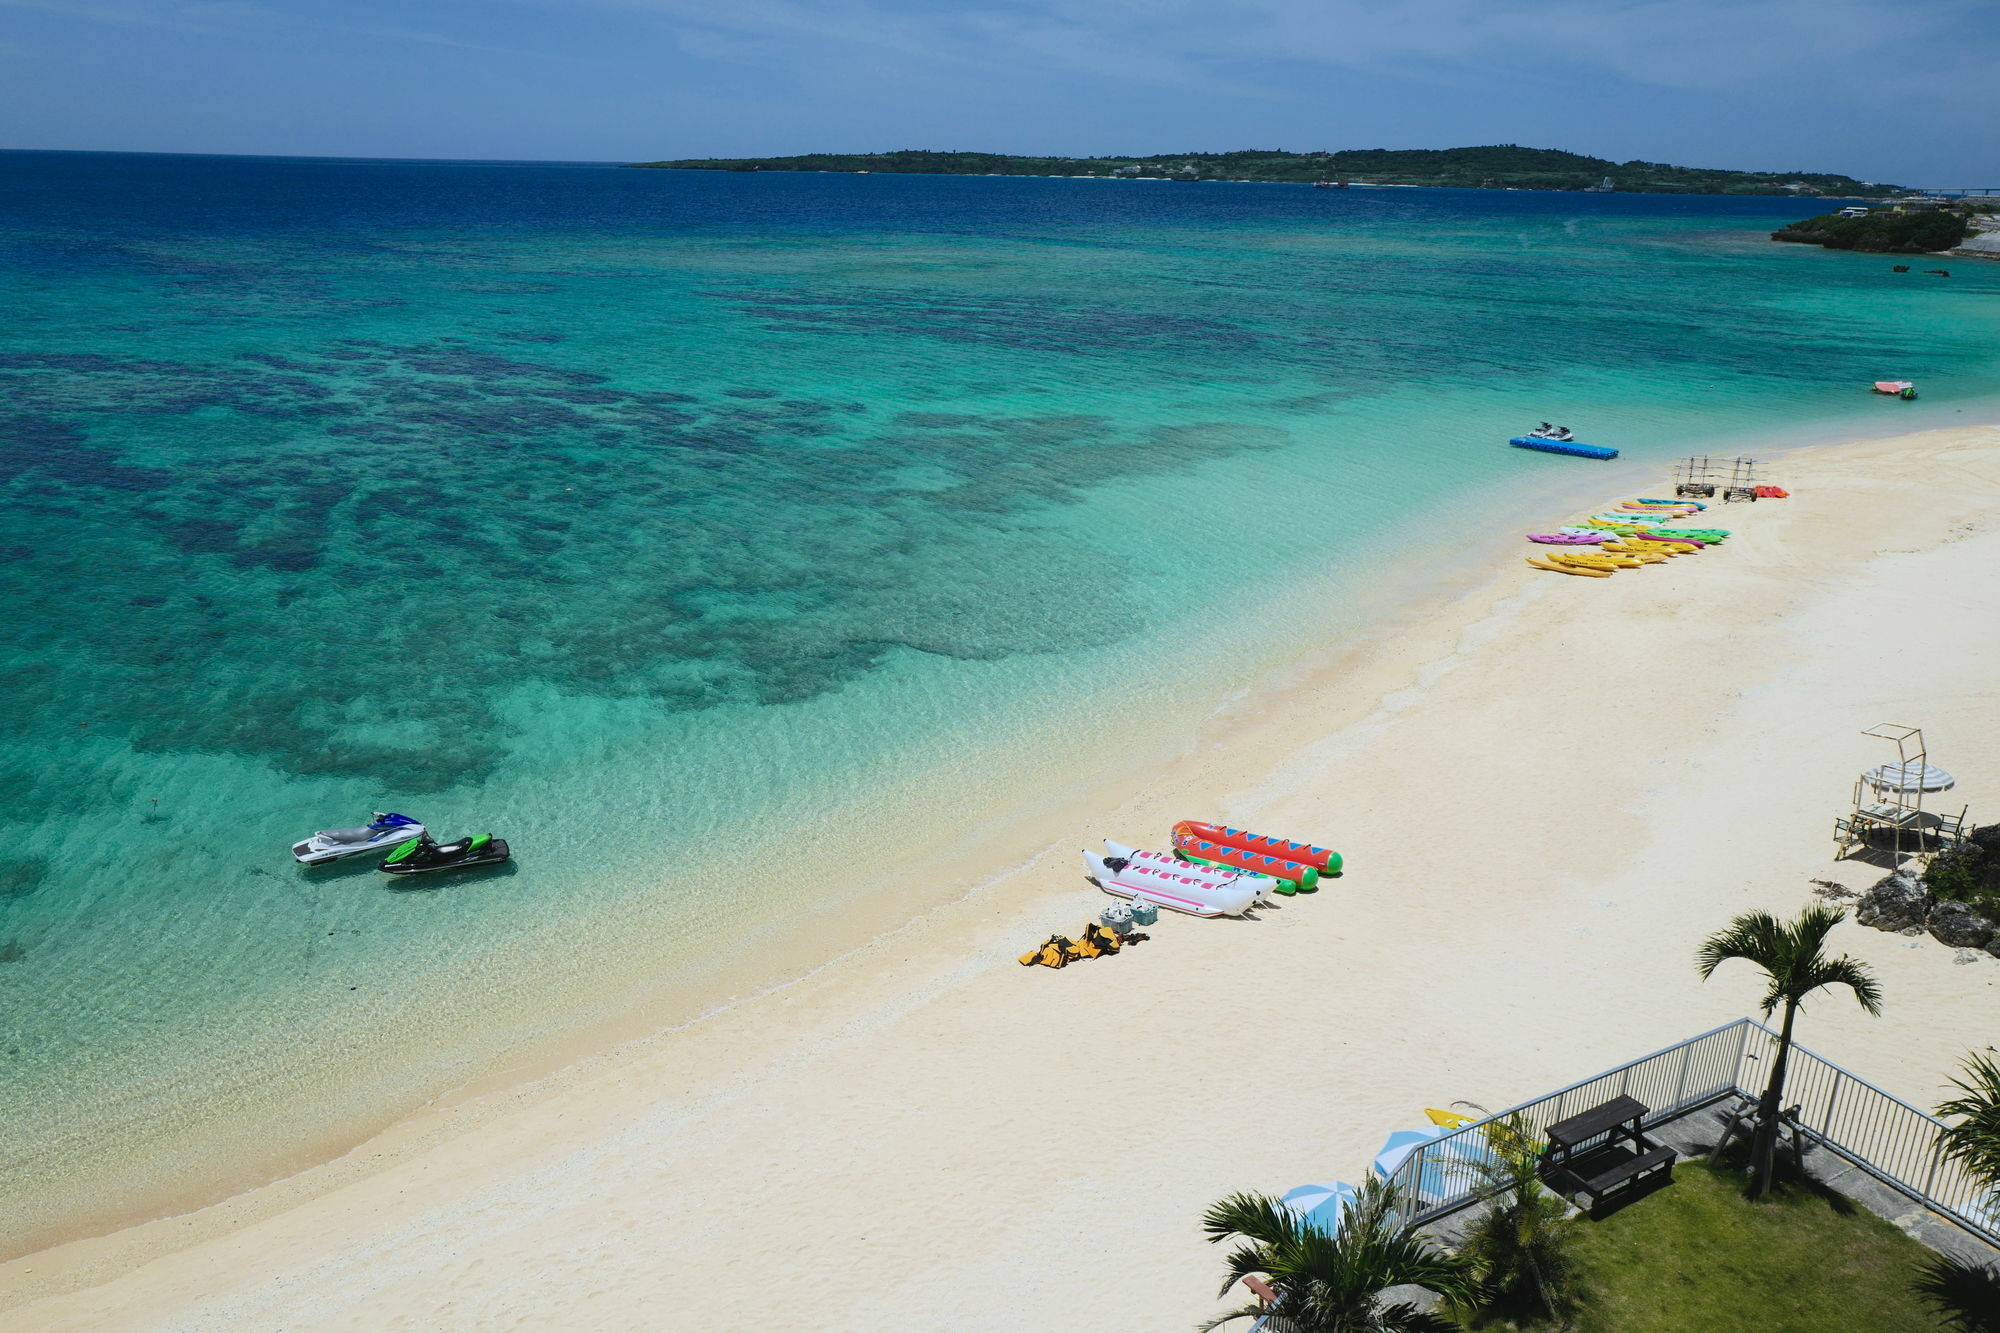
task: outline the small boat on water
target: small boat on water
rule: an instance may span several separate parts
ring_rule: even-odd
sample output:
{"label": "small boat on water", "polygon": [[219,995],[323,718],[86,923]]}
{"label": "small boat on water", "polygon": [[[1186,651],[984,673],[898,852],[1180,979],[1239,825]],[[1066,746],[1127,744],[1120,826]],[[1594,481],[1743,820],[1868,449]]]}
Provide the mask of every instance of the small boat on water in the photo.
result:
{"label": "small boat on water", "polygon": [[294,844],[291,850],[296,860],[305,865],[321,864],[373,851],[384,850],[425,834],[425,825],[409,817],[392,812],[374,812],[374,821],[368,826],[320,831]]}
{"label": "small boat on water", "polygon": [[1904,400],[1914,400],[1917,396],[1917,390],[1914,382],[1899,380],[1894,381],[1878,381],[1873,383],[1872,391],[1878,394],[1898,397]]}
{"label": "small boat on water", "polygon": [[1592,459],[1607,460],[1618,457],[1619,450],[1586,444],[1572,440],[1559,440],[1536,436],[1523,436],[1510,439],[1509,443],[1514,447]]}

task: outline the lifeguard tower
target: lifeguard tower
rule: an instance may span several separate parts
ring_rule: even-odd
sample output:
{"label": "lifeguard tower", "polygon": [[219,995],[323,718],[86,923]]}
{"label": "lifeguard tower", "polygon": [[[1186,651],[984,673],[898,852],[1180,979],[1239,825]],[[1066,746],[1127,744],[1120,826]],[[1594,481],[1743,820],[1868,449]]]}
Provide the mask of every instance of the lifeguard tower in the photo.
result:
{"label": "lifeguard tower", "polygon": [[1858,848],[1892,858],[1895,866],[1912,857],[1923,865],[1940,852],[1961,843],[1970,827],[1966,805],[1955,813],[1926,809],[1926,798],[1952,790],[1956,781],[1948,772],[1928,764],[1926,748],[1921,728],[1885,723],[1863,730],[1862,735],[1882,739],[1896,746],[1897,760],[1867,770],[1855,780],[1851,812],[1835,819],[1836,859],[1846,858]]}

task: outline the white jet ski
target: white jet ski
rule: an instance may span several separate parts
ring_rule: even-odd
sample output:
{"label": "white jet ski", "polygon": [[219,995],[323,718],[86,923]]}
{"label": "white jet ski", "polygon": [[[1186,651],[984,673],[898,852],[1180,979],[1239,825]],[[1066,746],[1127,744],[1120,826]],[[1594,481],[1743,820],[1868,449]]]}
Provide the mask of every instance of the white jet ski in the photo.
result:
{"label": "white jet ski", "polygon": [[375,821],[366,827],[320,831],[292,846],[292,853],[301,864],[315,865],[369,852],[385,850],[425,834],[422,823],[400,814],[374,811]]}

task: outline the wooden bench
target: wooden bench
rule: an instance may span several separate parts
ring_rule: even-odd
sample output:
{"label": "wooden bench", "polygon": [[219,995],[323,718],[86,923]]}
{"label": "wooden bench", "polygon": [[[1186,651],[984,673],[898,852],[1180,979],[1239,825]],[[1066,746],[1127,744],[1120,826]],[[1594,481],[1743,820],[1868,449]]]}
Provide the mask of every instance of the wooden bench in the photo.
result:
{"label": "wooden bench", "polygon": [[1637,1188],[1647,1178],[1661,1172],[1669,1183],[1676,1154],[1672,1148],[1654,1143],[1643,1134],[1640,1125],[1650,1109],[1630,1096],[1620,1096],[1548,1127],[1542,1165],[1543,1179],[1565,1196],[1583,1195],[1588,1201],[1589,1211],[1595,1217],[1606,1200]]}
{"label": "wooden bench", "polygon": [[1651,1172],[1664,1168],[1669,1179],[1676,1154],[1672,1148],[1661,1146],[1615,1163],[1597,1175],[1577,1181],[1576,1190],[1591,1198],[1593,1209],[1601,1199],[1628,1185],[1634,1185]]}

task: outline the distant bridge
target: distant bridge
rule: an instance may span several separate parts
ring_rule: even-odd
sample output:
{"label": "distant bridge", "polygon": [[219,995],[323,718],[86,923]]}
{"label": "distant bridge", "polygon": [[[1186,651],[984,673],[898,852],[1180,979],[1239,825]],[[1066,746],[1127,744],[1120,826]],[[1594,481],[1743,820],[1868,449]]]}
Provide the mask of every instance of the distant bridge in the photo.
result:
{"label": "distant bridge", "polygon": [[1910,187],[1913,193],[1941,197],[1991,197],[2000,196],[2000,186],[1992,187]]}

